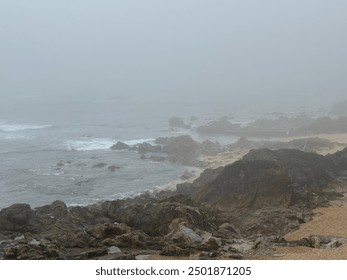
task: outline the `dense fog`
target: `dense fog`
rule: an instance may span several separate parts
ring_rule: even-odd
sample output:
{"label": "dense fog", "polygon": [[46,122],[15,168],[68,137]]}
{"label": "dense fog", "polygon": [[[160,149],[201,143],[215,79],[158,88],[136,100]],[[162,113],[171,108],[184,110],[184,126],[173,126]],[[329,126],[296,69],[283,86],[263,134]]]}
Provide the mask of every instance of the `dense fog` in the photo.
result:
{"label": "dense fog", "polygon": [[347,38],[345,34],[347,3],[343,1],[302,0],[286,1],[225,1],[201,1],[197,0],[183,1],[88,1],[84,0],[47,2],[43,0],[27,1],[2,1],[0,12],[0,91],[3,112],[29,111],[32,115],[48,103],[62,113],[68,104],[85,102],[108,103],[124,98],[131,98],[136,101],[154,104],[175,106],[179,112],[179,104],[188,104],[196,106],[209,104],[213,110],[227,107],[231,112],[234,105],[256,104],[260,106],[268,104],[330,106],[335,102],[343,100],[346,94],[347,84],[345,77],[347,66]]}

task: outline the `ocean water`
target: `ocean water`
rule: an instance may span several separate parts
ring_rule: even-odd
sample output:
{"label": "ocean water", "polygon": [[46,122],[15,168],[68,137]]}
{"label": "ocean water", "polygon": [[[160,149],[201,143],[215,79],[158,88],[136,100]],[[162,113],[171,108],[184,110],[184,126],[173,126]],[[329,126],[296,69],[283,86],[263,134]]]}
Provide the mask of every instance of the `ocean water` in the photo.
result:
{"label": "ocean water", "polygon": [[[0,209],[16,203],[27,203],[34,207],[45,205],[59,199],[70,205],[83,205],[100,201],[127,197],[149,190],[164,188],[176,181],[184,172],[186,168],[177,164],[169,162],[158,163],[140,159],[140,154],[133,151],[114,151],[109,148],[118,141],[122,141],[130,145],[146,142],[152,143],[158,137],[183,135],[191,133],[191,130],[173,130],[168,127],[168,118],[178,114],[176,105],[161,111],[161,105],[137,102],[132,99],[113,100],[85,102],[46,103],[42,102],[24,102],[15,106],[2,106],[0,116]],[[114,165],[120,168],[113,172],[108,168]],[[191,113],[191,109],[188,105],[186,117]]]}
{"label": "ocean water", "polygon": [[[47,102],[36,100],[29,100],[8,105],[0,104],[0,209],[15,203],[27,203],[34,207],[45,205],[59,199],[70,205],[83,205],[105,200],[127,197],[149,190],[164,188],[176,181],[184,172],[186,168],[177,164],[168,162],[158,163],[140,159],[140,154],[132,151],[114,151],[109,148],[119,140],[131,145],[144,142],[152,143],[157,137],[174,136],[189,134],[198,141],[207,140],[206,136],[196,135],[193,130],[181,129],[172,130],[168,126],[168,119],[173,116],[179,116],[189,123],[191,115],[198,118],[191,124],[195,126],[226,115],[230,116],[235,122],[246,123],[270,111],[261,111],[257,106],[252,110],[249,106],[237,107],[227,104],[212,106],[210,101],[203,103],[176,102],[164,103],[131,99],[122,97],[117,99],[83,101]],[[208,139],[225,144],[235,142],[238,138],[227,136],[215,136]],[[114,165],[120,168],[112,172],[107,168]]]}

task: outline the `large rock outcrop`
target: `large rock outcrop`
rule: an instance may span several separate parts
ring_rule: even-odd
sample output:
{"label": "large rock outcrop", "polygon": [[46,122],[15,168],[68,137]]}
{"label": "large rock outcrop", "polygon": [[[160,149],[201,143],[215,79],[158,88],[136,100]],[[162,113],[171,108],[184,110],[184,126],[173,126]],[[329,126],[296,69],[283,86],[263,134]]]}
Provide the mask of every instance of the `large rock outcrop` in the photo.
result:
{"label": "large rock outcrop", "polygon": [[194,195],[194,200],[198,203],[204,202],[229,208],[252,207],[254,208],[297,205],[310,207],[314,207],[321,201],[316,201],[316,195],[322,193],[328,189],[328,184],[334,180],[339,174],[339,166],[330,158],[311,153],[307,153],[296,150],[282,150],[274,151],[266,149],[253,150],[246,155],[239,161],[225,167],[213,181],[208,183],[203,187],[198,189]]}
{"label": "large rock outcrop", "polygon": [[186,165],[190,165],[194,160],[199,153],[199,149],[200,147],[199,143],[192,139],[190,136],[186,135],[182,135],[174,138],[171,138],[166,147],[166,151],[168,156],[168,159],[171,161],[180,163]]}

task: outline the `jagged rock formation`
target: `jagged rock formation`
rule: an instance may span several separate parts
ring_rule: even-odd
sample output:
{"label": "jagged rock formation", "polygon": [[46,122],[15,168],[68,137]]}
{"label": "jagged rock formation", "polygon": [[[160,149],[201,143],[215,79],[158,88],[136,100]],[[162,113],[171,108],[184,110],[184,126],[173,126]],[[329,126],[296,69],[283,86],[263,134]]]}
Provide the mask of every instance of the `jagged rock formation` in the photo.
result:
{"label": "jagged rock formation", "polygon": [[130,146],[122,142],[118,141],[118,142],[110,147],[113,150],[122,150],[129,149],[130,147]]}
{"label": "jagged rock formation", "polygon": [[328,183],[333,181],[338,175],[339,169],[335,162],[330,158],[311,153],[307,153],[296,150],[282,150],[274,151],[265,149],[251,151],[239,161],[225,167],[215,179],[201,188],[194,194],[194,198],[198,203],[205,202],[214,204],[230,208],[245,207],[252,207],[259,208],[267,206],[284,206],[297,205],[311,207],[317,207],[320,202],[315,199],[317,193],[321,194],[328,189]]}
{"label": "jagged rock formation", "polygon": [[199,143],[192,139],[190,136],[186,135],[182,135],[174,138],[171,138],[166,147],[166,151],[168,156],[169,161],[177,162],[186,165],[190,165],[199,153]]}

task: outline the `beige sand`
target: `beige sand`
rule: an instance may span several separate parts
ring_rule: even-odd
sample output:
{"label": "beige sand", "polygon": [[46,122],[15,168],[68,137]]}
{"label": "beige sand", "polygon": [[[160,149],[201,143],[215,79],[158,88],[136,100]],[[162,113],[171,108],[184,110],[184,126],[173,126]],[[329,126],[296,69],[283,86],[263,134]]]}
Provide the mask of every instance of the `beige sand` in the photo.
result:
{"label": "beige sand", "polygon": [[[290,233],[285,236],[285,239],[290,240],[296,240],[313,235],[333,236],[347,238],[347,204],[327,208],[320,208],[315,210],[315,212],[320,214],[311,221],[302,225],[299,230]],[[277,259],[284,259],[306,259],[311,260],[315,259],[324,260],[335,259],[333,260],[347,259],[347,243],[338,248],[318,249],[306,247],[277,247],[276,253],[280,255],[285,254]]]}

